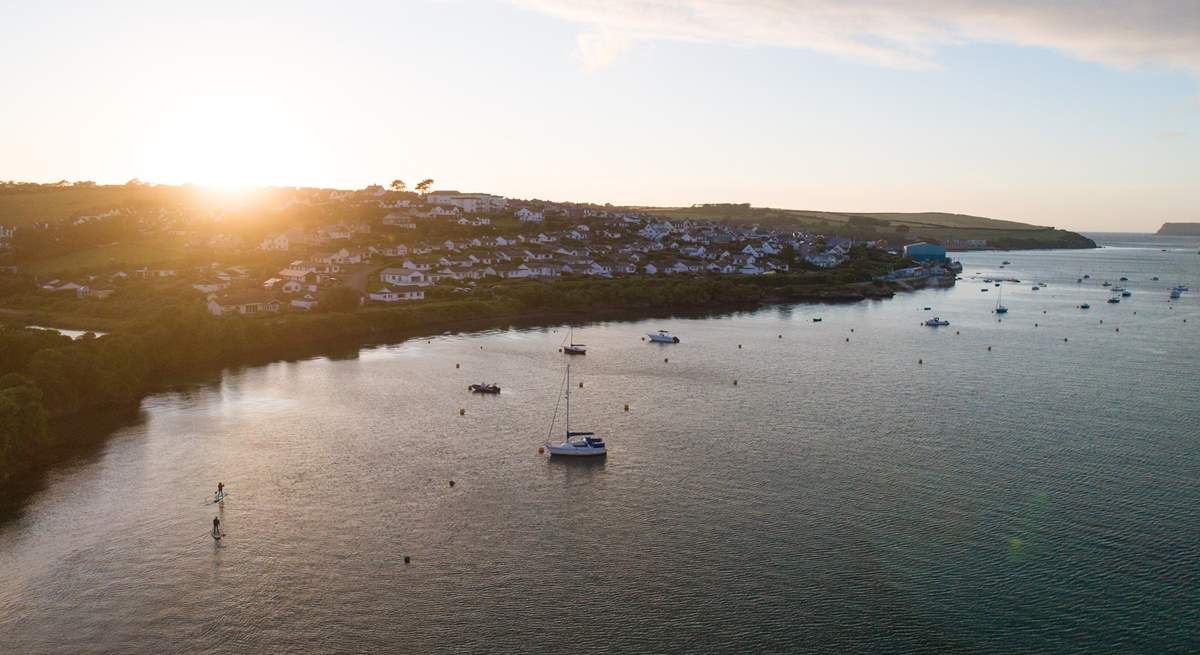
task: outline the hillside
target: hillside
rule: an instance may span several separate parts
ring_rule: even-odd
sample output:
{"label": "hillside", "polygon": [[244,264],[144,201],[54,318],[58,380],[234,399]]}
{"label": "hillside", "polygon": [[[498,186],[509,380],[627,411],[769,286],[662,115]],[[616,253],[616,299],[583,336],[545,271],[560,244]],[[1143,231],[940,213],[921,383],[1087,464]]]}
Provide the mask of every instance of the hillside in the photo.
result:
{"label": "hillside", "polygon": [[1181,222],[1175,223],[1167,222],[1162,225],[1156,233],[1160,235],[1181,236],[1200,236],[1200,223],[1190,222]]}
{"label": "hillside", "polygon": [[637,207],[633,209],[670,219],[686,219],[757,223],[765,226],[782,227],[794,226],[807,231],[826,232],[868,239],[880,238],[899,241],[922,239],[942,242],[953,241],[986,240],[989,248],[1011,249],[1072,248],[1096,248],[1094,241],[1076,233],[1055,228],[969,215],[937,212],[909,213],[886,212],[880,213],[855,213],[751,207],[747,204],[711,204],[688,207]]}

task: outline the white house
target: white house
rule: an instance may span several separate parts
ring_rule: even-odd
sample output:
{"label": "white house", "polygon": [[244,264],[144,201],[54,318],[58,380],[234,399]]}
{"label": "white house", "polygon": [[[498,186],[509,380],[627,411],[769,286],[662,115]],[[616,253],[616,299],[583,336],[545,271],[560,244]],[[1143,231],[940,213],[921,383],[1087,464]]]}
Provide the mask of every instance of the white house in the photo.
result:
{"label": "white house", "polygon": [[425,291],[418,286],[404,285],[398,285],[393,287],[385,287],[368,295],[369,300],[376,302],[386,302],[384,303],[418,300],[423,300],[425,297]]}
{"label": "white house", "polygon": [[414,286],[425,286],[431,283],[429,277],[422,271],[411,268],[396,268],[385,268],[380,274],[380,278],[383,283],[391,285]]}
{"label": "white house", "polygon": [[542,212],[538,212],[532,211],[526,208],[521,208],[515,212],[515,216],[520,222],[527,223],[540,223],[544,221],[544,216]]}

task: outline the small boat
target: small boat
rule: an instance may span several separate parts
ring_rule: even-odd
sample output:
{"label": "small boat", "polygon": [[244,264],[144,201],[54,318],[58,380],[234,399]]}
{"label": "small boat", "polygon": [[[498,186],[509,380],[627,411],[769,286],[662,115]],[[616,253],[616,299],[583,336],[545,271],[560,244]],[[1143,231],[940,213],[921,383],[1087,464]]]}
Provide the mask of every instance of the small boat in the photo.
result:
{"label": "small boat", "polygon": [[1104,287],[1111,287],[1112,285],[1112,283],[1108,281],[1106,281],[1102,283],[1103,288]]}
{"label": "small boat", "polygon": [[930,311],[931,309],[931,307],[927,306],[922,309],[925,311]]}
{"label": "small boat", "polygon": [[1082,279],[1090,279],[1090,274],[1084,274],[1082,277]]}
{"label": "small boat", "polygon": [[1155,281],[1159,281],[1159,277],[1157,276],[1155,276],[1151,278],[1153,279],[1151,280]]}
{"label": "small boat", "polygon": [[1181,291],[1187,291],[1189,290],[1187,286],[1180,284],[1182,285],[1178,285],[1175,287]]}
{"label": "small boat", "polygon": [[1000,283],[995,283],[994,285],[995,287],[999,287],[1001,286]]}
{"label": "small boat", "polygon": [[1081,283],[1082,282],[1082,278],[1077,278],[1077,283]]}
{"label": "small boat", "polygon": [[586,355],[586,344],[578,344],[573,342],[573,328],[569,331],[568,342],[563,346],[562,350],[564,354],[573,355]]}
{"label": "small boat", "polygon": [[1004,265],[1008,265],[1012,263],[1011,262],[1007,260],[1005,260],[1001,263]]}
{"label": "small boat", "polygon": [[1170,299],[1180,299],[1182,292],[1182,290],[1178,288],[1173,288],[1170,293]]}
{"label": "small boat", "polygon": [[924,322],[924,326],[935,327],[948,326],[950,325],[949,321],[943,320],[936,316]]}
{"label": "small boat", "polygon": [[[565,437],[563,441],[557,443],[545,442],[544,447],[551,456],[586,457],[606,456],[606,445],[602,438],[596,437],[594,432],[573,432],[570,428],[570,400],[571,390],[569,370],[569,364],[566,371],[565,396],[566,403],[565,424]],[[553,418],[551,428],[553,430]]]}
{"label": "small boat", "polygon": [[1132,293],[1128,290],[1122,290],[1121,292],[1121,296],[1124,297],[1131,297]]}
{"label": "small boat", "polygon": [[814,317],[812,320],[812,322],[816,323],[818,322],[822,322],[822,318],[818,317]]}
{"label": "small boat", "polygon": [[1031,290],[1034,291],[1038,291],[1042,288],[1041,287],[1034,285],[1036,286],[1031,287]]}
{"label": "small boat", "polygon": [[469,385],[469,390],[475,393],[490,394],[498,394],[502,391],[497,384],[479,383]]}
{"label": "small boat", "polygon": [[1114,295],[1107,300],[1107,302],[1111,304],[1115,304],[1120,303],[1120,296]]}
{"label": "small boat", "polygon": [[998,294],[997,299],[997,303],[994,312],[999,315],[1006,314],[1009,310],[1004,306],[1002,304],[1002,287]]}
{"label": "small boat", "polygon": [[662,343],[680,343],[679,338],[672,335],[666,330],[660,330],[656,333],[649,333],[648,336],[651,342]]}
{"label": "small boat", "polygon": [[1123,276],[1119,278],[1119,281],[1124,282],[1128,281],[1128,278],[1124,276]]}
{"label": "small boat", "polygon": [[1081,310],[1082,309],[1090,309],[1090,304],[1088,303],[1084,303],[1079,306]]}
{"label": "small boat", "polygon": [[990,290],[986,288],[982,288],[981,290],[980,288],[980,292],[987,292]]}

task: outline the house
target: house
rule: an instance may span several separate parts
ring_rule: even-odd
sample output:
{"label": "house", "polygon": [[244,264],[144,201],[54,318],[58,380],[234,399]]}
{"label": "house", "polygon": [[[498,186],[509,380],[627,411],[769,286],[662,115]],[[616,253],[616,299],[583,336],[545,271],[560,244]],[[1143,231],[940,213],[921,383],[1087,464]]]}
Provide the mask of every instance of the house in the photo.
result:
{"label": "house", "polygon": [[457,191],[434,191],[425,196],[426,202],[433,205],[444,206],[451,206],[468,213],[491,213],[501,211],[507,208],[507,199],[495,195],[483,193],[461,193]]}
{"label": "house", "polygon": [[539,223],[544,222],[544,213],[532,211],[526,208],[521,208],[515,212],[514,216],[522,223]]}
{"label": "house", "polygon": [[256,290],[242,290],[235,292],[227,293],[219,295],[215,294],[209,296],[207,303],[208,311],[215,316],[222,316],[238,314],[245,315],[250,315],[266,313],[276,313],[282,310],[282,303],[265,292]]}
{"label": "house", "polygon": [[401,268],[389,267],[380,272],[380,279],[383,283],[391,285],[416,286],[425,286],[431,283],[429,277],[422,271],[412,268]]}
{"label": "house", "polygon": [[423,300],[425,297],[425,291],[421,288],[417,286],[405,285],[397,285],[393,287],[385,287],[377,291],[368,294],[368,300],[375,302],[396,302],[418,300]]}

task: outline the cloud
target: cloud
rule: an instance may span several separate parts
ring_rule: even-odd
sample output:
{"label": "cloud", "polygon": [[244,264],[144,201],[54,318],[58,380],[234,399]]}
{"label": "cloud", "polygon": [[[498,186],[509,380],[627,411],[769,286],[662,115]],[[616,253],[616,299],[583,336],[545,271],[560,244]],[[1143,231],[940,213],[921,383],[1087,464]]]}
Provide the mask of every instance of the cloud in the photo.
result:
{"label": "cloud", "polygon": [[1156,137],[1162,140],[1176,140],[1181,139],[1187,135],[1186,132],[1175,130],[1157,132]]}
{"label": "cloud", "polygon": [[669,41],[802,49],[858,59],[882,66],[917,69],[937,66],[937,51],[951,45],[975,42],[1001,43],[1052,49],[1080,59],[1124,69],[1147,65],[1163,65],[1200,73],[1200,0],[909,0],[862,0],[850,3],[843,0],[511,0],[518,5],[585,26],[586,32],[579,37],[579,55],[584,66],[593,69],[610,63],[641,41]]}

